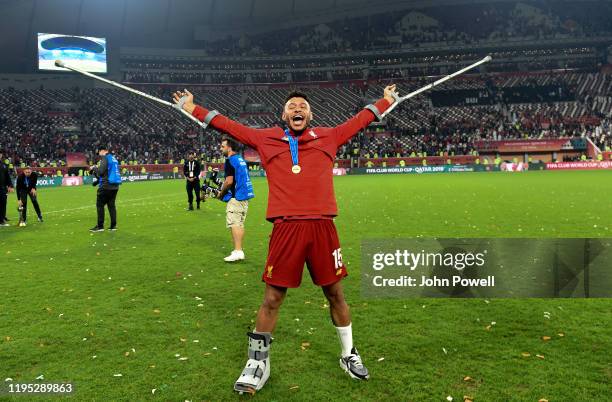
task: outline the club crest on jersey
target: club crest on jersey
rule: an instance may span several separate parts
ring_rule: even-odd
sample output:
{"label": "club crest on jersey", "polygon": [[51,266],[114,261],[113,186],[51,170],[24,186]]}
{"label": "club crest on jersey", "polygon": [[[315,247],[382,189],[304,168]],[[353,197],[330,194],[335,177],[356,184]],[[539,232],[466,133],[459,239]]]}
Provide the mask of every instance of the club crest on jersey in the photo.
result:
{"label": "club crest on jersey", "polygon": [[266,274],[267,278],[272,278],[272,274],[273,266],[271,265],[269,266],[267,266],[266,270]]}
{"label": "club crest on jersey", "polygon": [[309,133],[309,135],[313,137],[314,139],[318,138],[317,134],[312,130],[310,130]]}

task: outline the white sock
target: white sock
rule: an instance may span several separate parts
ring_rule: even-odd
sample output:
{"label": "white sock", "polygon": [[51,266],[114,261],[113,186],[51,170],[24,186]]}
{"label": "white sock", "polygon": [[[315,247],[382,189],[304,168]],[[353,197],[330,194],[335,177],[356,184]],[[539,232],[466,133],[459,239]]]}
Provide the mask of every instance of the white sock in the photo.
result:
{"label": "white sock", "polygon": [[345,357],[351,354],[351,351],[353,347],[352,328],[352,323],[347,326],[343,327],[336,327],[337,333],[341,344],[342,352],[342,357]]}

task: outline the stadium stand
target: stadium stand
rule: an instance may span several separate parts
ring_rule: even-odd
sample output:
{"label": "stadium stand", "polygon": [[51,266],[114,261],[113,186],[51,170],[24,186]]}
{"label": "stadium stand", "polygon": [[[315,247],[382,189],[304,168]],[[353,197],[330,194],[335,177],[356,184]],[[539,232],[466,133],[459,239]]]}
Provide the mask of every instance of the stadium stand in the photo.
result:
{"label": "stadium stand", "polygon": [[[602,150],[610,147],[612,80],[609,74],[568,72],[553,74],[549,72],[474,75],[448,82],[428,95],[405,103],[382,126],[375,126],[357,137],[340,152],[347,156],[357,147],[361,156],[370,155],[408,156],[414,153],[467,155],[474,152],[473,142],[478,139],[577,137],[590,136]],[[9,154],[28,161],[38,160],[48,164],[62,159],[67,151],[91,153],[97,144],[111,144],[121,160],[143,163],[165,162],[181,158],[189,150],[199,148],[210,160],[220,158],[217,143],[220,134],[208,130],[201,140],[199,130],[173,111],[141,98],[112,89],[74,89],[68,90],[0,90],[0,106],[4,111],[0,124],[1,144]],[[193,94],[207,105],[250,126],[259,127],[279,124],[280,109],[289,86],[194,86]],[[325,85],[305,86],[313,105],[317,125],[337,125],[382,93],[383,84],[376,81],[329,82]],[[174,87],[166,85],[141,85],[140,89],[162,98],[168,98]],[[422,86],[424,79],[403,80],[399,85],[403,92]],[[524,103],[527,98],[542,101]],[[33,116],[28,110],[38,110]]]}
{"label": "stadium stand", "polygon": [[[612,37],[612,3],[604,2],[501,2],[495,5],[466,2],[440,7],[409,8],[309,26],[301,26],[203,43],[205,56],[157,56],[154,49],[121,54],[121,78],[130,85],[166,100],[175,89],[189,87],[200,102],[250,126],[261,127],[278,124],[283,100],[290,88],[302,88],[308,93],[315,112],[315,125],[337,125],[379,96],[387,83],[396,82],[404,94],[491,52],[494,60],[479,72],[448,82],[428,93],[403,104],[382,124],[372,126],[341,149],[340,156],[396,156],[453,154],[468,155],[475,154],[474,141],[481,139],[588,137],[602,150],[610,149],[612,109],[612,48],[609,44]],[[188,150],[199,149],[209,161],[219,159],[219,134],[210,129],[205,134],[175,112],[144,99],[112,89],[0,89],[0,145],[13,160],[47,165],[63,163],[66,152],[85,152],[91,160],[97,144],[111,144],[120,160],[138,163],[162,163],[182,158]]]}

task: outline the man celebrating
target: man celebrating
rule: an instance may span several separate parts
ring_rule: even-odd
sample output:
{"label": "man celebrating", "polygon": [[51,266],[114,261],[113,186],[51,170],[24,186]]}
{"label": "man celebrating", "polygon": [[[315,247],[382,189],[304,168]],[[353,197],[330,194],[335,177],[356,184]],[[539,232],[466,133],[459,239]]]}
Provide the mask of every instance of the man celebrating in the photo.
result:
{"label": "man celebrating", "polygon": [[26,226],[27,222],[27,201],[29,196],[37,215],[39,222],[43,222],[43,219],[40,207],[37,200],[37,192],[36,188],[37,180],[37,174],[32,171],[30,167],[26,167],[18,177],[16,183],[16,188],[20,213],[20,217],[19,226]]}
{"label": "man celebrating", "polygon": [[245,256],[242,247],[242,241],[244,237],[244,224],[248,208],[248,200],[254,197],[253,187],[251,182],[246,163],[242,157],[237,153],[239,146],[237,142],[230,138],[223,138],[221,144],[221,151],[226,158],[224,170],[225,174],[225,179],[221,187],[218,198],[227,202],[226,213],[226,225],[231,230],[234,246],[234,248],[230,255],[223,259],[227,262],[231,262],[244,260]]}
{"label": "man celebrating", "polygon": [[193,212],[193,192],[195,192],[196,197],[197,209],[200,209],[200,183],[199,178],[201,170],[200,162],[195,159],[195,152],[190,152],[188,156],[188,160],[184,163],[184,175],[186,179],[186,189],[188,196],[188,210]]}
{"label": "man celebrating", "polygon": [[268,178],[269,195],[266,219],[274,223],[270,239],[268,256],[263,275],[266,286],[263,302],[258,311],[255,330],[248,333],[249,343],[247,364],[233,388],[239,392],[255,392],[263,387],[270,374],[269,349],[279,310],[288,288],[300,286],[303,267],[306,263],[314,283],[321,287],[329,302],[331,319],[336,328],[341,344],[340,367],[353,378],[366,379],[370,376],[353,344],[351,319],[340,281],[347,273],[343,263],[339,241],[333,219],[337,214],[332,175],[334,159],[338,148],[379,117],[395,100],[395,84],[385,88],[384,97],[337,127],[308,127],[313,115],[306,95],[295,91],[287,97],[282,116],[287,128],[252,129],[193,103],[193,95],[187,91],[174,93],[174,102],[180,107],[219,131],[230,135],[258,151]]}
{"label": "man celebrating", "polygon": [[102,157],[98,169],[97,167],[98,187],[96,204],[97,210],[97,225],[90,229],[91,232],[100,232],[104,231],[104,226],[105,212],[104,207],[107,205],[111,221],[110,231],[115,231],[117,222],[116,213],[116,208],[115,203],[120,184],[122,182],[119,170],[119,163],[113,154],[105,147],[101,147],[98,153]]}
{"label": "man celebrating", "polygon": [[9,169],[4,162],[3,157],[3,152],[0,148],[0,226],[9,226],[6,215],[7,199],[7,194],[13,191],[13,186],[11,177]]}

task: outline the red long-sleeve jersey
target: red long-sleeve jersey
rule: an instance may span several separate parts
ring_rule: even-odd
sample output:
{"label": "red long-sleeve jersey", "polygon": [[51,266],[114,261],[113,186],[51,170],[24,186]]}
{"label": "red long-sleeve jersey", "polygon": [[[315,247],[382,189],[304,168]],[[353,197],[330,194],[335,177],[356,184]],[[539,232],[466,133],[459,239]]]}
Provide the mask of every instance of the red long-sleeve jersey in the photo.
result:
{"label": "red long-sleeve jersey", "polygon": [[[257,150],[259,154],[268,179],[269,190],[268,205],[266,217],[269,221],[277,217],[294,216],[337,216],[337,207],[333,185],[333,164],[338,148],[375,120],[375,116],[372,111],[365,109],[337,127],[318,127],[308,128],[298,137],[298,154],[301,171],[298,175],[292,172],[293,164],[288,141],[282,127],[259,129],[250,128],[221,115],[217,115],[210,121],[210,125],[217,130],[233,137],[240,142]],[[192,114],[200,120],[204,120],[209,111],[197,105]],[[376,108],[381,114],[391,105],[383,98],[375,103]]]}

